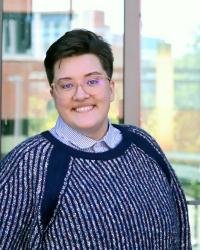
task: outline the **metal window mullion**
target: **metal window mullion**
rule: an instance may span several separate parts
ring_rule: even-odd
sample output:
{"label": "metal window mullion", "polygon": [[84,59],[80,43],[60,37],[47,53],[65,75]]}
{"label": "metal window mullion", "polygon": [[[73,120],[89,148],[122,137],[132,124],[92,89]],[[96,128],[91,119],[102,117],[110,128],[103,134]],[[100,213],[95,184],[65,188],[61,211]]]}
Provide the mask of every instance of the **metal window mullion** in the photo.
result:
{"label": "metal window mullion", "polygon": [[1,126],[2,122],[2,47],[3,31],[3,0],[0,0],[0,158],[2,154],[2,130]]}
{"label": "metal window mullion", "polygon": [[200,200],[188,200],[187,203],[188,205],[199,206],[200,206]]}
{"label": "metal window mullion", "polygon": [[125,0],[124,5],[124,123],[129,124],[140,126],[140,0]]}

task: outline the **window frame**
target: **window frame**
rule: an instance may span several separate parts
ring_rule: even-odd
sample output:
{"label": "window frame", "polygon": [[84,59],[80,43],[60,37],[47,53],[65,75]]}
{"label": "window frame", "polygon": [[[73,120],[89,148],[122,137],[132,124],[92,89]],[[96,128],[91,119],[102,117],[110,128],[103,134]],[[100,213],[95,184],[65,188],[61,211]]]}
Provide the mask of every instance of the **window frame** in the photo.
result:
{"label": "window frame", "polygon": [[[0,118],[2,121],[1,117],[2,119],[2,45],[3,33],[2,35],[3,31],[3,0],[0,0]],[[1,156],[2,148],[1,142],[2,137],[1,133],[2,129],[2,123],[0,120],[0,154]]]}
{"label": "window frame", "polygon": [[141,16],[140,11],[140,0],[125,0],[124,3],[124,123],[129,124],[140,126],[140,20]]}

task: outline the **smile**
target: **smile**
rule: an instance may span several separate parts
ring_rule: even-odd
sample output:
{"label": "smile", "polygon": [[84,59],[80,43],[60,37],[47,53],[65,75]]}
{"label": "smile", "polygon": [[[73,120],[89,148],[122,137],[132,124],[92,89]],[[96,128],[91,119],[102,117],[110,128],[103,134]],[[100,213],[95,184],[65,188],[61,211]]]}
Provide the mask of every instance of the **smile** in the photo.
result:
{"label": "smile", "polygon": [[95,107],[93,106],[85,106],[83,107],[79,107],[75,109],[73,109],[77,112],[81,113],[90,111]]}

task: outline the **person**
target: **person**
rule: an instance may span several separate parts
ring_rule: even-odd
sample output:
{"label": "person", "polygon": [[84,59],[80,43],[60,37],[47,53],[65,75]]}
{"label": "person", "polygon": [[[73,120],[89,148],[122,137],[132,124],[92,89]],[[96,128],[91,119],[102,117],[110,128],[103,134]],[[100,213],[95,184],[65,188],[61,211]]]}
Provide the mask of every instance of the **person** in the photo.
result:
{"label": "person", "polygon": [[50,87],[50,91],[59,115],[55,125],[51,130],[42,132],[26,140],[14,148],[1,162],[1,178],[0,249],[97,249],[104,250],[108,249],[171,250],[191,249],[190,232],[187,207],[185,197],[174,171],[160,147],[152,137],[140,128],[130,125],[112,124],[108,117],[109,107],[114,98],[114,91],[115,85],[112,79],[113,67],[113,55],[110,45],[100,36],[90,31],[82,29],[76,29],[65,33],[62,37],[53,43],[47,51],[44,63]]}

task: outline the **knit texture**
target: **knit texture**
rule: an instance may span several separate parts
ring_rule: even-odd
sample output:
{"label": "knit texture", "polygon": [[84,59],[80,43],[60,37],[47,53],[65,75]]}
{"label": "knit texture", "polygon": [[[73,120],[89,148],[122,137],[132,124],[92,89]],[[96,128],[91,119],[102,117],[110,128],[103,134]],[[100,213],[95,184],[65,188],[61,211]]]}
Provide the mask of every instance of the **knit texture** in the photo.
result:
{"label": "knit texture", "polygon": [[30,138],[15,148],[1,161],[0,180],[0,249],[6,250],[31,249],[86,249],[113,250],[118,249],[151,250],[186,250],[191,249],[189,224],[185,197],[173,170],[156,142],[144,131],[133,126],[115,125],[121,131],[123,138],[120,144],[115,148],[103,153],[89,153],[76,150],[60,142],[48,132]]}

